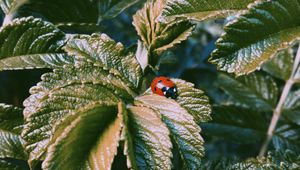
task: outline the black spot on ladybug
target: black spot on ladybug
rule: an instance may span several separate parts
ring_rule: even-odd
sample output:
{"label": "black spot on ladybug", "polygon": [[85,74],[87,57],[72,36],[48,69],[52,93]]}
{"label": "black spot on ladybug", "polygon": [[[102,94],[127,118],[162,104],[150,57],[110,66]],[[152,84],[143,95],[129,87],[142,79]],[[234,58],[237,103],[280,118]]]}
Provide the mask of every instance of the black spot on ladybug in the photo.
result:
{"label": "black spot on ladybug", "polygon": [[158,83],[161,83],[162,81],[163,80],[159,80]]}
{"label": "black spot on ladybug", "polygon": [[157,88],[155,86],[154,90],[157,91]]}
{"label": "black spot on ladybug", "polygon": [[167,81],[172,81],[169,79],[167,79]]}

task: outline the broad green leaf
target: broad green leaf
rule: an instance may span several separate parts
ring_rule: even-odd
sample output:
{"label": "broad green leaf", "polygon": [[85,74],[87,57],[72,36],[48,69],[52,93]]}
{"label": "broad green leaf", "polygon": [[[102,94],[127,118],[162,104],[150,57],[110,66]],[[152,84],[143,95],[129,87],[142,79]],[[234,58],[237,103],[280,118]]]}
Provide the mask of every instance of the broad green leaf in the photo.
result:
{"label": "broad green leaf", "polygon": [[171,169],[171,160],[172,154],[171,150],[172,146],[171,140],[169,137],[170,133],[167,127],[161,120],[157,112],[148,107],[136,106],[131,106],[128,110],[127,126],[125,134],[126,138],[126,148],[125,153],[127,156],[127,164],[129,168],[136,169],[153,169],[166,170]]}
{"label": "broad green leaf", "polygon": [[3,170],[23,170],[23,169],[20,165],[16,165],[11,162],[7,160],[4,160],[0,159],[0,169]]}
{"label": "broad green leaf", "polygon": [[204,149],[203,144],[204,142],[200,134],[201,129],[196,123],[191,115],[174,100],[166,98],[162,96],[156,95],[146,95],[135,98],[135,105],[146,106],[154,109],[161,115],[162,119],[169,129],[171,133],[171,136],[175,142],[179,149],[179,152],[184,163],[184,167],[187,169],[199,169],[201,165],[201,159],[204,155]]}
{"label": "broad green leaf", "polygon": [[274,135],[272,139],[272,143],[275,149],[278,150],[283,150],[288,149],[292,150],[296,152],[300,152],[300,126],[292,123],[288,121],[283,121],[281,126],[281,124],[280,123],[277,127]]}
{"label": "broad green leaf", "polygon": [[239,12],[247,9],[247,5],[255,0],[233,0],[229,1],[221,0],[167,0],[167,4],[164,8],[160,17],[159,20],[163,22],[168,22],[173,20],[177,18],[183,18],[201,21],[209,19],[224,18],[234,13],[238,13]]}
{"label": "broad green leaf", "polygon": [[300,125],[300,94],[300,90],[295,90],[297,91],[291,91],[285,101],[283,109],[283,116],[290,120],[291,121],[299,125]]}
{"label": "broad green leaf", "polygon": [[248,74],[261,67],[261,65],[274,56],[280,49],[284,49],[290,46],[295,40],[299,39],[300,33],[300,18],[297,16],[300,11],[300,0],[274,0],[272,1],[256,1],[255,4],[251,5],[248,11],[231,22],[225,27],[225,33],[217,42],[217,49],[212,53],[211,62],[216,64],[219,70],[225,71],[239,75]]}
{"label": "broad green leaf", "polygon": [[110,169],[113,159],[117,152],[117,148],[120,137],[122,124],[122,118],[117,116],[118,111],[116,105],[108,106],[96,104],[91,105],[80,109],[71,116],[64,120],[62,129],[64,128],[63,132],[59,131],[58,137],[56,138],[55,142],[50,145],[45,161],[43,163],[43,169]]}
{"label": "broad green leaf", "polygon": [[66,30],[70,30],[85,31],[90,30],[94,32],[101,29],[99,23],[104,19],[111,19],[115,17],[122,12],[122,11],[138,2],[139,0],[102,0],[28,0],[27,4],[22,5],[18,11],[18,17],[31,16],[35,16],[43,18]]}
{"label": "broad green leaf", "polygon": [[204,122],[211,120],[210,114],[211,110],[208,97],[204,94],[204,92],[198,89],[194,88],[194,84],[186,82],[182,80],[178,79],[172,79],[176,85],[178,89],[178,96],[176,100],[176,101],[192,115],[197,123]]}
{"label": "broad green leaf", "polygon": [[24,103],[25,108],[24,113],[26,123],[22,134],[28,143],[26,148],[30,153],[30,160],[39,159],[43,154],[49,143],[49,139],[52,135],[51,130],[54,124],[59,123],[61,119],[67,115],[72,114],[75,110],[85,106],[91,103],[100,102],[117,103],[122,98],[129,102],[132,97],[126,90],[130,90],[123,82],[107,72],[97,67],[94,67],[91,64],[77,67],[65,67],[64,69],[54,70],[54,73],[48,73],[42,76],[43,81],[31,89],[32,94]]}
{"label": "broad green leaf", "polygon": [[293,64],[293,57],[292,50],[288,49],[289,50],[284,50],[276,55],[276,56],[269,61],[264,64],[262,68],[264,68],[262,69],[275,77],[283,80],[287,80],[291,77]]}
{"label": "broad green leaf", "polygon": [[[23,121],[22,110],[8,105],[2,104],[0,104],[0,159],[4,159],[7,158],[12,159],[27,160],[27,154],[24,149],[23,146],[25,142],[24,141],[20,136],[19,134],[20,128],[23,123]],[[5,160],[0,160],[0,168],[5,162]],[[9,164],[9,160],[8,162],[5,163]]]}
{"label": "broad green leaf", "polygon": [[[187,21],[178,20],[167,24],[160,23],[156,21],[164,6],[167,0],[149,0],[142,9],[137,12],[133,17],[133,23],[141,40],[148,51],[148,56],[152,56],[152,54],[157,55],[179,43],[182,41],[186,40],[188,36],[190,36],[193,29],[193,25]],[[150,64],[156,64],[157,58],[148,59]],[[140,58],[142,57],[137,56]]]}
{"label": "broad green leaf", "polygon": [[74,56],[79,60],[86,60],[95,64],[96,65],[103,67],[103,69],[108,70],[113,74],[124,80],[126,82],[131,83],[136,88],[139,84],[142,73],[141,67],[137,61],[134,54],[126,51],[124,47],[121,43],[117,43],[111,39],[111,38],[104,34],[94,34],[90,36],[85,35],[79,36],[69,40],[64,49],[69,55]]}
{"label": "broad green leaf", "polygon": [[96,1],[88,0],[29,0],[29,2],[22,6],[18,11],[19,16],[32,16],[32,15],[36,16],[41,17],[55,24],[70,23],[97,23],[98,17],[98,11]]}
{"label": "broad green leaf", "polygon": [[249,108],[256,109],[263,111],[271,111],[275,108],[278,97],[278,89],[276,84],[272,77],[268,76],[258,73],[254,73],[249,75],[236,78],[225,74],[220,74],[218,79],[218,83],[221,89],[222,89],[232,97],[236,105],[244,106]]}
{"label": "broad green leaf", "polygon": [[67,56],[61,49],[65,42],[65,35],[51,24],[43,21],[39,19],[35,19],[31,17],[13,20],[13,22],[5,26],[0,29],[0,70],[24,69],[41,68],[54,68],[59,67],[66,63],[72,62],[72,58]]}
{"label": "broad green leaf", "polygon": [[111,19],[115,17],[119,14],[124,10],[129,7],[140,1],[141,0],[112,0],[114,1],[108,0],[95,0],[93,1],[97,1],[98,5],[99,15],[99,20],[104,19]]}
{"label": "broad green leaf", "polygon": [[22,115],[23,110],[19,108],[8,105],[2,104],[0,102],[0,129],[18,134],[19,134],[22,129],[23,121],[23,113]]}
{"label": "broad green leaf", "polygon": [[6,15],[12,14],[22,5],[28,1],[29,0],[0,0],[0,6],[3,11]]}
{"label": "broad green leaf", "polygon": [[27,160],[27,155],[23,147],[24,141],[19,135],[12,132],[7,131],[0,129],[0,158],[10,158],[23,160]]}
{"label": "broad green leaf", "polygon": [[256,110],[247,109],[234,106],[214,106],[213,109],[213,120],[207,123],[200,124],[206,134],[224,139],[237,143],[246,144],[255,142],[265,139],[265,134],[268,128],[266,124],[269,120],[265,116],[266,113],[257,112]]}

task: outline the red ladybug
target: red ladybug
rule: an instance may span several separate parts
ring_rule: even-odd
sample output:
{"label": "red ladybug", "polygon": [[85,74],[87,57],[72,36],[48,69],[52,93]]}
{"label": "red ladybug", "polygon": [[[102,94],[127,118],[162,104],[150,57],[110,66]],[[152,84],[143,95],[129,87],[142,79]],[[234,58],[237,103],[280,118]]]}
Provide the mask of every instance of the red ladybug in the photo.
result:
{"label": "red ladybug", "polygon": [[158,94],[158,95],[167,97],[168,98],[176,99],[177,95],[177,90],[178,92],[176,85],[169,79],[171,78],[161,76],[160,77],[156,77],[153,81],[151,85],[151,89],[154,94]]}

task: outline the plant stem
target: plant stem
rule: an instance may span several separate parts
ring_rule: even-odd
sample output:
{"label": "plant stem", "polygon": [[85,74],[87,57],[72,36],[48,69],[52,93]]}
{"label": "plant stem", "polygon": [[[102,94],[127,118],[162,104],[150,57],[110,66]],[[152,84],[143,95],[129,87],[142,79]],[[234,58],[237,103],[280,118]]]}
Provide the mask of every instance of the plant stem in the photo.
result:
{"label": "plant stem", "polygon": [[290,90],[294,83],[295,82],[294,77],[295,74],[299,65],[300,59],[300,44],[298,48],[297,54],[294,61],[292,74],[291,74],[290,78],[286,81],[278,103],[275,109],[274,109],[272,118],[267,132],[267,136],[260,150],[259,156],[264,156],[267,150],[269,144],[273,136],[274,132],[275,129],[281,114],[284,103],[290,91]]}

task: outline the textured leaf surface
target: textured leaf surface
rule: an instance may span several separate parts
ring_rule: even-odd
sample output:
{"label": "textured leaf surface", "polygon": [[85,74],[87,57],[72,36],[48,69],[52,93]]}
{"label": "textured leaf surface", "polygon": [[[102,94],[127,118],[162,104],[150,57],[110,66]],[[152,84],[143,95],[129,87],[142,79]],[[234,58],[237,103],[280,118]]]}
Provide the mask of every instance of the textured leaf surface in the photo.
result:
{"label": "textured leaf surface", "polygon": [[224,18],[228,16],[233,13],[237,13],[238,12],[246,9],[248,4],[254,1],[255,0],[233,0],[229,1],[219,0],[169,0],[164,8],[160,17],[160,20],[164,22],[170,21],[175,19],[184,17],[184,18],[202,21],[207,19]]}
{"label": "textured leaf surface", "polygon": [[67,56],[61,49],[65,42],[65,35],[51,24],[43,21],[39,19],[35,19],[31,17],[27,18],[17,19],[12,22],[12,23],[5,26],[0,29],[0,70],[20,69],[41,68],[53,68],[58,67],[64,64],[72,61],[72,58]]}
{"label": "textured leaf surface", "polygon": [[264,64],[263,66],[263,70],[267,72],[273,76],[283,80],[288,80],[288,78],[290,78],[292,72],[293,62],[293,55],[291,50],[285,50],[281,52],[269,61]]}
{"label": "textured leaf surface", "polygon": [[22,128],[23,122],[23,113],[22,115],[23,110],[19,108],[8,105],[2,104],[0,102],[0,129],[3,130],[19,134]]}
{"label": "textured leaf surface", "polygon": [[116,153],[121,131],[121,117],[117,117],[117,106],[106,106],[92,104],[92,105],[80,109],[72,115],[65,119],[62,123],[64,127],[59,128],[64,128],[63,132],[58,131],[58,136],[53,144],[50,145],[46,158],[43,164],[43,169],[110,169],[111,164]]}
{"label": "textured leaf surface", "polygon": [[244,76],[237,78],[224,74],[220,74],[218,79],[218,83],[223,90],[233,97],[233,99],[236,105],[240,105],[254,109],[254,108],[263,111],[270,111],[275,107],[278,97],[278,89],[276,84],[270,76],[266,76],[262,74],[256,73],[246,76]]}
{"label": "textured leaf surface", "polygon": [[242,108],[234,106],[214,106],[213,109],[213,120],[207,123],[201,124],[201,126],[206,134],[214,136],[234,142],[244,144],[256,142],[264,139],[267,128],[266,122],[269,120],[265,118],[265,113],[258,112],[254,110]]}
{"label": "textured leaf surface", "polygon": [[[27,155],[23,147],[24,141],[20,136],[18,133],[19,133],[21,126],[23,122],[22,110],[8,105],[0,104],[0,159],[3,158],[10,158],[15,159],[26,160],[27,159]],[[6,162],[1,160],[0,160],[0,166]],[[9,160],[7,163],[9,164]]]}
{"label": "textured leaf surface", "polygon": [[[156,21],[164,6],[167,0],[149,0],[142,9],[137,12],[133,17],[133,24],[135,27],[140,38],[144,44],[144,45],[148,50],[149,54],[159,54],[167,49],[172,47],[176,44],[180,43],[182,41],[186,40],[189,35],[190,37],[193,25],[187,21],[176,21],[166,24],[161,23]],[[153,65],[152,61],[156,62],[153,57],[150,62]]]}
{"label": "textured leaf surface", "polygon": [[72,114],[75,110],[92,103],[99,102],[117,103],[122,98],[128,101],[133,97],[129,93],[131,91],[124,83],[107,72],[98,67],[95,67],[91,64],[85,64],[77,67],[69,66],[62,69],[54,70],[54,73],[48,73],[42,76],[42,81],[37,86],[32,88],[31,91],[32,95],[24,101],[25,108],[24,112],[26,124],[22,134],[28,143],[27,144],[27,150],[31,152],[30,159],[38,159],[44,152],[49,143],[49,139],[52,135],[51,130],[54,124],[59,123],[61,119],[67,115]]}
{"label": "textured leaf surface", "polygon": [[179,79],[172,79],[172,80],[176,85],[178,89],[178,96],[176,100],[176,101],[192,115],[197,123],[204,122],[211,120],[210,114],[211,110],[208,97],[204,94],[204,92],[198,89],[194,88],[194,85],[191,83],[189,83]]}
{"label": "textured leaf surface", "polygon": [[283,113],[286,118],[295,123],[299,125],[300,125],[300,90],[295,90],[297,91],[291,91],[285,101],[283,109]]}
{"label": "textured leaf surface", "polygon": [[142,72],[141,68],[139,64],[136,59],[134,54],[130,52],[126,52],[125,48],[121,43],[117,43],[110,38],[104,34],[94,34],[91,36],[82,36],[76,37],[68,42],[65,48],[69,55],[75,56],[79,59],[88,60],[96,65],[100,66],[121,78],[122,79],[127,80],[127,82],[132,83],[134,87],[138,86]]}
{"label": "textured leaf surface", "polygon": [[229,170],[241,170],[239,169],[247,170],[260,169],[289,170],[295,170],[300,168],[300,159],[299,155],[296,154],[289,150],[288,150],[284,152],[277,152],[273,153],[269,152],[267,157],[259,157],[255,159],[251,158],[240,163],[238,163],[232,166],[228,167]]}
{"label": "textured leaf surface", "polygon": [[300,21],[298,14],[300,11],[300,0],[276,0],[272,1],[257,1],[249,10],[249,11],[242,15],[225,27],[225,33],[217,42],[217,49],[212,53],[211,62],[215,63],[218,67],[221,70],[238,75],[247,74],[257,69],[265,62],[276,54],[278,50],[286,48],[300,36]]}
{"label": "textured leaf surface", "polygon": [[185,168],[190,169],[199,169],[201,165],[201,158],[204,154],[204,149],[203,144],[204,142],[200,134],[201,129],[194,121],[193,117],[183,108],[177,103],[173,100],[161,96],[155,95],[147,95],[141,96],[136,98],[135,104],[143,106],[144,105],[154,109],[161,114],[162,119],[168,127],[171,133],[172,138],[175,140],[176,145],[178,145],[179,151],[182,159],[184,163]]}
{"label": "textured leaf surface", "polygon": [[125,154],[127,155],[128,159],[128,165],[134,169],[157,169],[166,170],[171,169],[171,160],[172,154],[171,149],[172,145],[171,140],[169,137],[169,131],[165,124],[161,120],[157,112],[149,108],[145,107],[135,106],[131,106],[128,111],[127,134],[125,134],[127,139]]}

